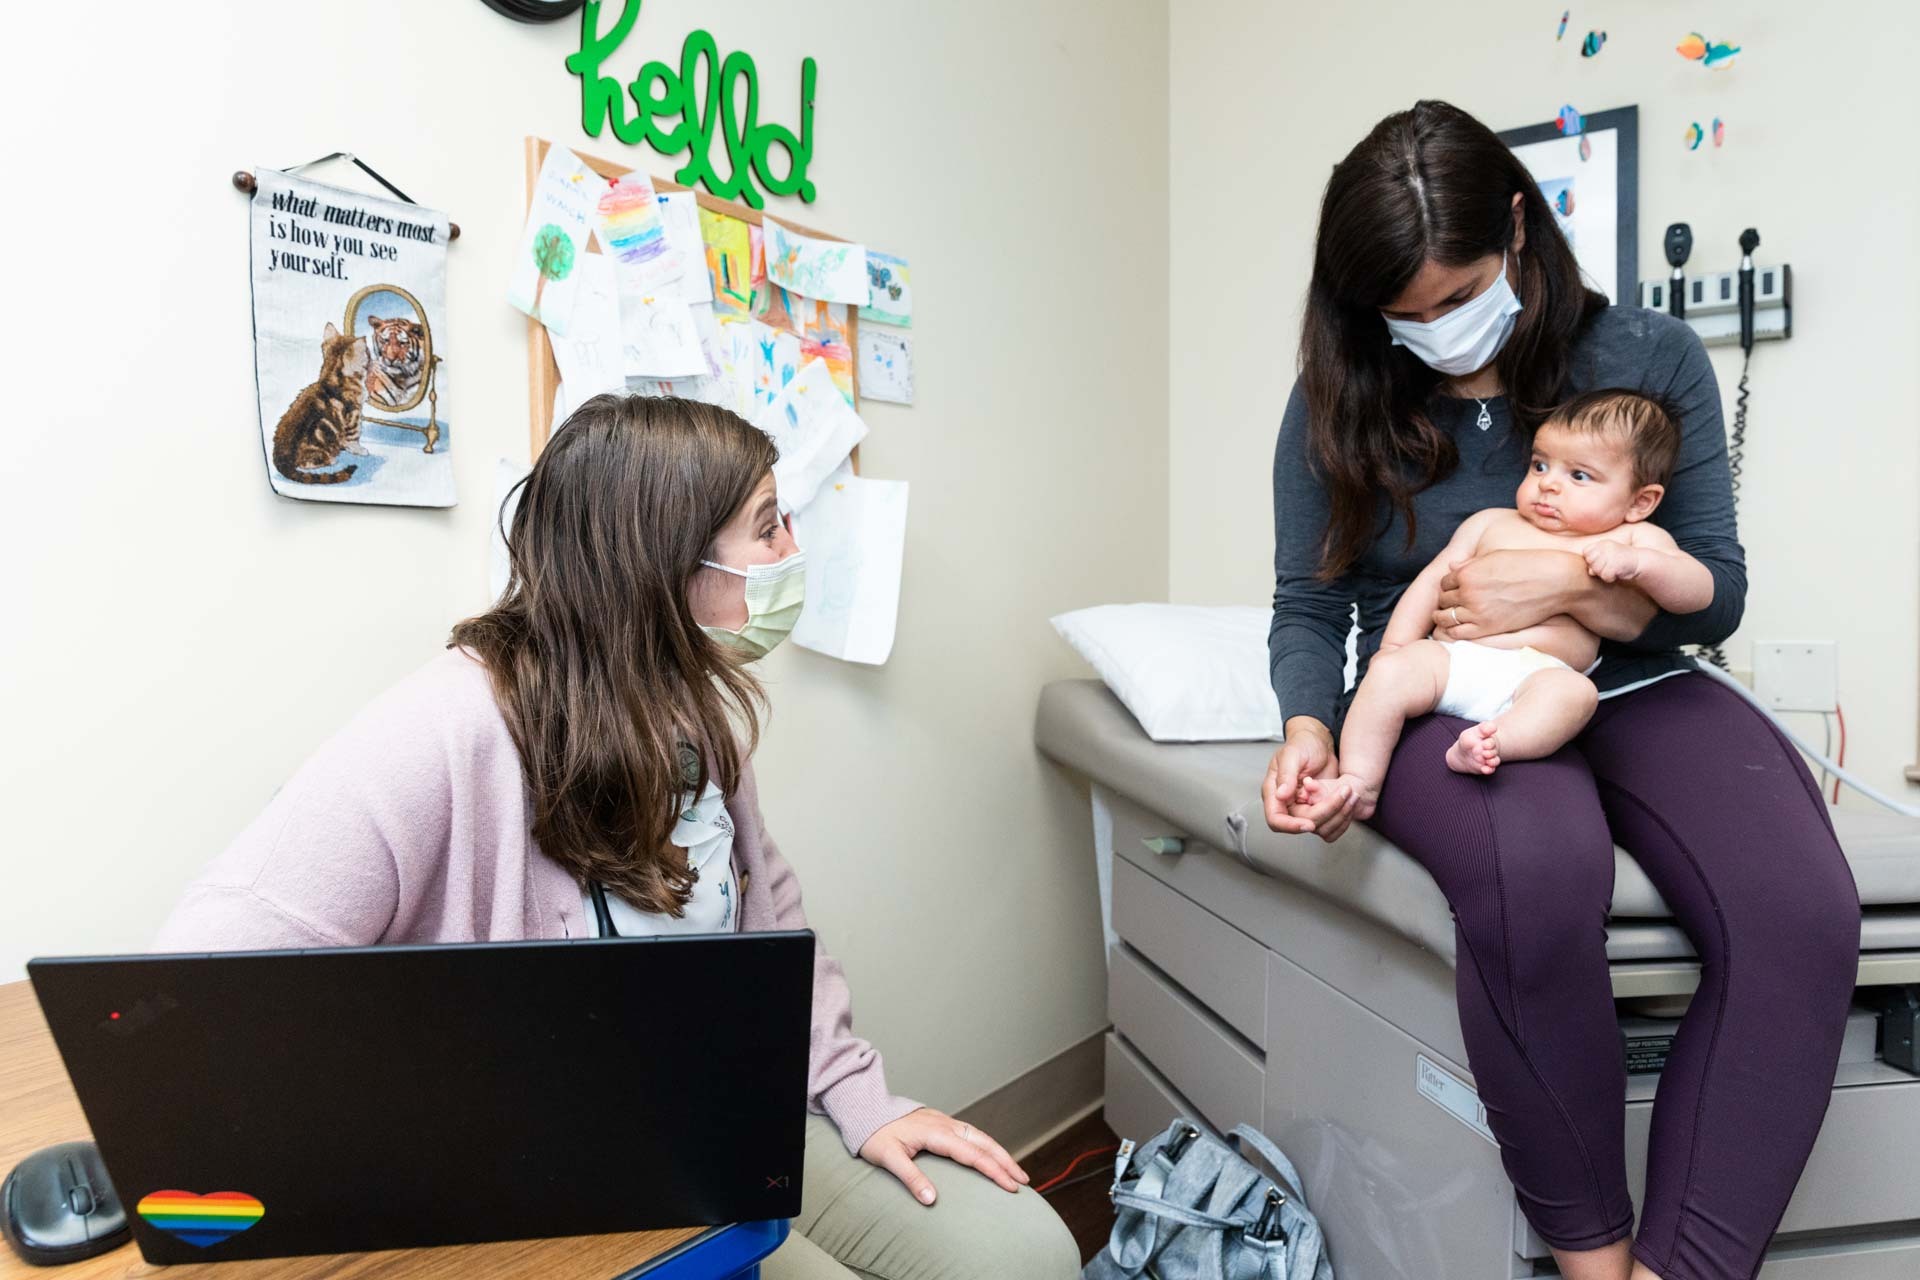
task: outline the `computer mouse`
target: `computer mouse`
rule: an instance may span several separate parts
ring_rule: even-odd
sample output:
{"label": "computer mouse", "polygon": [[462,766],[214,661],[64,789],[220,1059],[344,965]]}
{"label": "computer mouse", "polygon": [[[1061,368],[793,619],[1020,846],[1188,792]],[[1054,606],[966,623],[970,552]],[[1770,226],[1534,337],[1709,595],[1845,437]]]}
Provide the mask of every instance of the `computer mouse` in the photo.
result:
{"label": "computer mouse", "polygon": [[75,1262],[117,1247],[132,1238],[126,1212],[111,1182],[94,1142],[76,1141],[48,1147],[23,1159],[0,1185],[0,1234],[23,1260],[33,1265],[54,1265]]}

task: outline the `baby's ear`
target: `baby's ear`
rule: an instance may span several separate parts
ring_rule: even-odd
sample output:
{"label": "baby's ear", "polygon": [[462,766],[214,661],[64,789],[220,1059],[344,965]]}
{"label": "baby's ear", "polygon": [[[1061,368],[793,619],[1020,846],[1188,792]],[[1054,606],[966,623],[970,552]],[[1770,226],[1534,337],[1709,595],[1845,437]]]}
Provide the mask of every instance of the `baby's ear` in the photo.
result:
{"label": "baby's ear", "polygon": [[1665,490],[1662,484],[1649,484],[1641,487],[1632,500],[1625,519],[1630,523],[1642,521],[1649,517],[1663,499]]}

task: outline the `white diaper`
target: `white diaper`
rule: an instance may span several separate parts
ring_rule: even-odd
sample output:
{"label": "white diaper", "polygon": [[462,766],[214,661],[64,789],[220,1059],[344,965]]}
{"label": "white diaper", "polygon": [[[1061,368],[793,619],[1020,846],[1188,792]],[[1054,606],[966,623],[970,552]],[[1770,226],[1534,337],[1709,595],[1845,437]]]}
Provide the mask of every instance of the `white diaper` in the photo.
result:
{"label": "white diaper", "polygon": [[1534,672],[1556,668],[1571,670],[1562,660],[1529,646],[1516,649],[1498,648],[1470,641],[1440,643],[1448,652],[1450,673],[1436,712],[1482,723],[1496,717],[1510,708],[1519,685]]}

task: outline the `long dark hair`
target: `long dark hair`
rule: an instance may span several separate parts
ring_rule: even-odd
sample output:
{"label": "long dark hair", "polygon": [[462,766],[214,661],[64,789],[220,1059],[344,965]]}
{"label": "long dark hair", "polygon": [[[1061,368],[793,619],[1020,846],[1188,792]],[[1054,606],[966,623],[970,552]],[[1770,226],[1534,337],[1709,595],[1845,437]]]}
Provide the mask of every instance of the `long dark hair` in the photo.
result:
{"label": "long dark hair", "polygon": [[[520,755],[539,848],[582,881],[596,880],[643,911],[681,913],[695,883],[684,854],[669,843],[684,792],[704,790],[713,760],[721,788],[731,794],[758,739],[762,689],[738,655],[705,634],[690,610],[688,585],[721,528],[742,507],[778,456],[771,439],[726,409],[678,399],[599,395],[579,407],[549,442],[526,479],[508,537],[510,584],[491,610],[455,625],[449,643],[471,650],[488,668],[495,697]],[[735,716],[744,728],[745,752],[736,735]]]}
{"label": "long dark hair", "polygon": [[1448,475],[1458,463],[1457,449],[1427,414],[1443,378],[1391,340],[1380,314],[1429,261],[1460,267],[1514,245],[1512,196],[1521,196],[1526,248],[1518,257],[1518,294],[1524,307],[1495,363],[1517,424],[1531,433],[1565,391],[1571,341],[1589,316],[1608,305],[1604,296],[1584,287],[1576,260],[1530,172],[1492,131],[1465,112],[1444,102],[1424,100],[1381,121],[1335,168],[1323,198],[1299,356],[1309,420],[1309,455],[1328,493],[1331,513],[1321,550],[1320,575],[1331,579],[1351,567],[1379,533],[1378,496],[1383,493],[1405,523],[1408,548],[1414,544],[1413,495]]}

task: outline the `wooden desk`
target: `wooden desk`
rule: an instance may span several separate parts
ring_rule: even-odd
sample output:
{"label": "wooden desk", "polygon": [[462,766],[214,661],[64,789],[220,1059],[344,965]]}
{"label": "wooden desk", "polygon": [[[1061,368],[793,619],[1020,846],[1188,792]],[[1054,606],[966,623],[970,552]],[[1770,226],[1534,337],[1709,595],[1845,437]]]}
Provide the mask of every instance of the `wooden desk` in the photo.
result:
{"label": "wooden desk", "polygon": [[[535,1275],[553,1280],[611,1280],[671,1251],[709,1229],[691,1228],[368,1253],[238,1261],[158,1267],[145,1262],[134,1243],[81,1262],[55,1268],[30,1267],[0,1243],[0,1280],[93,1280],[164,1276],[169,1280],[307,1280],[318,1277],[390,1280],[478,1280]],[[0,984],[0,1178],[29,1153],[57,1142],[90,1138],[89,1128],[28,982]]]}

